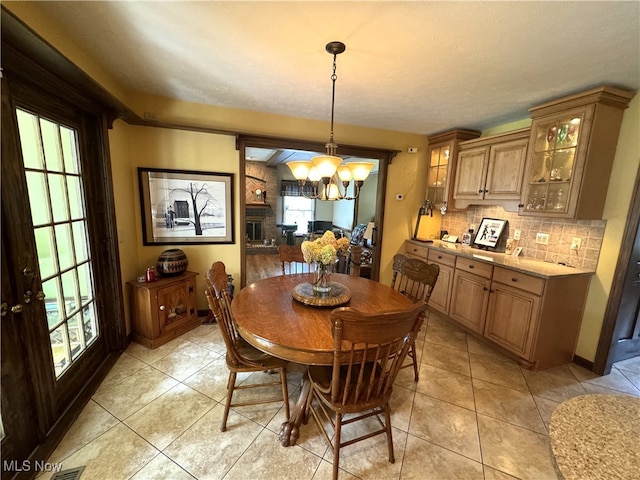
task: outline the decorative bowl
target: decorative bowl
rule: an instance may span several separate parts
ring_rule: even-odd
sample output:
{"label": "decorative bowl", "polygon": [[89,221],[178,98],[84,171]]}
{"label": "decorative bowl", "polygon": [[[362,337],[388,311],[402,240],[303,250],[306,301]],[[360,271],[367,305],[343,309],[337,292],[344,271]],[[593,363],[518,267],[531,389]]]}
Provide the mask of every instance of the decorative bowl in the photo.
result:
{"label": "decorative bowl", "polygon": [[169,249],[161,253],[157,260],[156,271],[162,276],[173,276],[182,274],[188,269],[188,259],[185,253],[180,249]]}

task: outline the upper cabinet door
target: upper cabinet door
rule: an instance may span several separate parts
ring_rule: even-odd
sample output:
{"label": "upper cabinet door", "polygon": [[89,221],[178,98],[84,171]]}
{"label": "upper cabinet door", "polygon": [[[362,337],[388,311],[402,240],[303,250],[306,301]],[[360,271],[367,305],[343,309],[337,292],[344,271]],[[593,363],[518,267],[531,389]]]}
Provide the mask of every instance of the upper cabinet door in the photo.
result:
{"label": "upper cabinet door", "polygon": [[527,139],[522,139],[498,144],[491,147],[486,177],[484,199],[519,200],[521,196],[528,141]]}
{"label": "upper cabinet door", "polygon": [[530,128],[518,130],[461,142],[456,166],[455,185],[453,194],[456,208],[465,208],[470,205],[501,205],[505,210],[517,211],[521,196],[527,149],[530,133]]}
{"label": "upper cabinet door", "polygon": [[427,192],[426,199],[430,200],[434,207],[440,208],[445,198],[445,189],[448,176],[449,162],[452,149],[452,142],[448,142],[430,148],[430,161],[428,171]]}
{"label": "upper cabinet door", "polygon": [[461,151],[458,156],[457,171],[455,180],[454,199],[480,199],[484,198],[486,173],[488,164],[490,147],[480,147]]}
{"label": "upper cabinet door", "polygon": [[587,219],[601,219],[623,114],[623,111],[635,94],[610,87],[601,87],[560,99],[531,109],[533,119],[525,172],[525,185],[519,208],[519,215],[542,215],[548,217]]}
{"label": "upper cabinet door", "polygon": [[583,169],[583,162],[578,166],[576,160],[585,158],[580,153],[587,148],[586,137],[582,135],[584,125],[591,120],[593,113],[593,106],[541,121],[535,121],[533,127],[531,161],[526,180],[526,189],[522,210],[528,213],[553,214],[571,216],[570,209],[574,210],[579,193],[579,177]]}
{"label": "upper cabinet door", "polygon": [[432,207],[445,211],[453,206],[453,180],[456,170],[456,164],[455,160],[458,154],[458,146],[460,141],[476,138],[480,135],[480,131],[461,129],[457,129],[428,137],[429,144],[428,159],[427,186],[425,196],[425,200],[430,201]]}

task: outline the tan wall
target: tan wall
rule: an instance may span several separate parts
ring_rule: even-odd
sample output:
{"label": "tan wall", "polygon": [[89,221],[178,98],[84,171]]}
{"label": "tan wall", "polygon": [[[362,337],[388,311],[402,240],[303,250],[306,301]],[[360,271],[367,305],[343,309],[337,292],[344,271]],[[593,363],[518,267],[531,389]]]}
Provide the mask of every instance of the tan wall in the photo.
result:
{"label": "tan wall", "polygon": [[[120,125],[118,121],[110,136],[115,183],[116,202],[123,280],[131,280],[146,265],[153,262],[164,247],[143,247],[142,242],[135,166],[140,165],[159,167],[237,172],[238,159],[230,137]],[[37,10],[37,6],[28,2],[4,2],[6,6],[102,85],[141,115],[150,111],[160,120],[252,133],[325,141],[328,133],[328,123],[247,111],[226,109],[138,95],[126,91],[101,70],[95,61]],[[336,141],[341,143],[401,150],[389,168],[381,268],[381,282],[389,282],[391,275],[392,256],[402,248],[404,240],[412,235],[418,209],[422,202],[426,185],[426,140],[423,136],[341,125],[336,125]],[[636,97],[625,114],[613,168],[604,216],[607,222],[601,255],[596,275],[592,281],[576,354],[590,360],[594,358],[632,191],[634,178],[640,164],[639,139],[640,100]],[[240,243],[229,246],[209,246],[184,248],[190,259],[190,269],[203,273],[213,259],[223,259],[234,276],[239,272]],[[529,120],[522,120],[484,132],[492,134],[529,125]],[[425,227],[425,237],[440,229],[437,211]],[[198,308],[205,308],[204,296],[199,293]],[[409,146],[418,147],[418,154],[405,153]],[[395,201],[396,193],[404,193],[404,201]],[[240,230],[236,223],[236,240]]]}
{"label": "tan wall", "polygon": [[611,176],[603,215],[606,225],[601,251],[596,273],[591,282],[576,351],[577,355],[589,360],[594,360],[609,294],[611,290],[616,265],[635,183],[636,176],[640,171],[640,95],[636,95],[624,115]]}

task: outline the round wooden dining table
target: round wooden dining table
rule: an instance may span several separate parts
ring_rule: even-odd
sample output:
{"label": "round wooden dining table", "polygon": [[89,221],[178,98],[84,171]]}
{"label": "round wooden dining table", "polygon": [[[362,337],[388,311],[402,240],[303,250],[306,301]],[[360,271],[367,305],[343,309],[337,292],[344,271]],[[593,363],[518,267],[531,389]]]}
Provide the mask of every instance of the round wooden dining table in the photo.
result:
{"label": "round wooden dining table", "polygon": [[[368,279],[342,274],[332,274],[330,282],[344,286],[350,294],[350,299],[345,304],[326,306],[310,305],[294,298],[294,290],[301,284],[311,282],[314,274],[305,273],[265,278],[247,286],[235,295],[231,305],[231,310],[239,332],[244,339],[255,347],[274,356],[297,363],[309,365],[333,365],[333,340],[330,316],[332,310],[340,306],[352,307],[364,313],[376,313],[385,311],[406,309],[414,305],[410,299],[388,286]],[[304,419],[306,403],[312,390],[305,375],[303,379],[300,397],[292,410],[289,421],[283,423],[280,433],[280,441],[283,446],[295,445]]]}

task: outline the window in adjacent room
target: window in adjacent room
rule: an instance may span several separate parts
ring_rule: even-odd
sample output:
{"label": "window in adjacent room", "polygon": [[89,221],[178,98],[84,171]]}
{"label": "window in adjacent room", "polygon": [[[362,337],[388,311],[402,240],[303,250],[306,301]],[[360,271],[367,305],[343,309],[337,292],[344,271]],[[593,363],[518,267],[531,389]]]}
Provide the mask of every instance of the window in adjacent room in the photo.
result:
{"label": "window in adjacent room", "polygon": [[314,214],[315,200],[310,199],[300,196],[284,196],[283,199],[284,214],[283,219],[283,224],[288,225],[297,224],[298,227],[295,233],[307,233],[308,222],[314,220]]}

